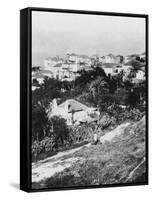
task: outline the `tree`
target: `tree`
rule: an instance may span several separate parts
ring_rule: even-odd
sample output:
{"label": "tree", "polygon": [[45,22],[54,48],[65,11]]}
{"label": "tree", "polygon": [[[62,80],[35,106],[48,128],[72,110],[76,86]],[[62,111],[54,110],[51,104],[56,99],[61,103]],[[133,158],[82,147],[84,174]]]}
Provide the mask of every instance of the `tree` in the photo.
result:
{"label": "tree", "polygon": [[32,108],[32,137],[33,141],[35,140],[39,141],[43,139],[44,137],[49,135],[50,131],[51,125],[49,121],[46,113],[44,108],[41,105],[37,104],[38,105],[33,105]]}
{"label": "tree", "polygon": [[65,140],[67,140],[69,136],[69,131],[68,127],[66,123],[66,120],[57,116],[55,116],[50,119],[53,129],[53,135],[55,138],[55,145],[57,148],[60,143],[63,146]]}
{"label": "tree", "polygon": [[92,95],[94,100],[96,103],[96,105],[98,101],[98,97],[101,96],[106,93],[109,92],[109,86],[105,80],[103,79],[105,78],[98,76],[100,77],[98,77],[93,81],[90,83],[89,90]]}
{"label": "tree", "polygon": [[143,64],[139,61],[139,59],[135,60],[130,61],[130,65],[132,66],[134,71],[136,72],[141,69],[142,66],[143,68]]}
{"label": "tree", "polygon": [[48,104],[55,98],[57,98],[61,97],[61,92],[62,86],[60,81],[46,77],[45,77],[44,81],[42,85],[40,85],[39,89],[36,89],[36,90],[32,92],[32,100],[33,104],[38,104],[38,101],[39,103],[42,107],[47,108]]}

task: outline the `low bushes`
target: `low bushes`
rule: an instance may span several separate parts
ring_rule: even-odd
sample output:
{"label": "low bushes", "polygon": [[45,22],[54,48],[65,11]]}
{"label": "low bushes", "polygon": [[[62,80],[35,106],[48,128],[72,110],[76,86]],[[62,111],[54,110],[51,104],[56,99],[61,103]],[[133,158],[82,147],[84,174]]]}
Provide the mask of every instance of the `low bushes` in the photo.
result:
{"label": "low bushes", "polygon": [[47,153],[52,152],[52,155],[54,150],[55,149],[53,149],[55,145],[55,141],[53,137],[53,136],[49,137],[46,137],[42,140],[41,141],[37,141],[35,140],[32,145],[32,161],[35,161],[40,160],[45,158]]}
{"label": "low bushes", "polygon": [[107,109],[109,115],[112,117],[114,117],[116,121],[115,123],[120,124],[118,123],[122,123],[122,122],[127,120],[128,121],[139,121],[145,114],[145,110],[143,110],[145,109],[141,110],[137,108],[129,109],[131,108],[127,107],[124,108],[117,105],[114,105]]}
{"label": "low bushes", "polygon": [[65,136],[67,137],[63,139],[62,143],[61,144],[60,140],[56,140],[56,138],[54,135],[57,133],[51,133],[53,134],[49,137],[45,137],[43,140],[39,141],[33,141],[32,146],[32,161],[35,162],[39,160],[43,159],[49,156],[53,155],[58,152],[77,147],[81,145],[83,145],[91,141],[93,137],[93,133],[95,129],[96,125],[94,124],[86,125],[69,127],[68,131],[68,135]]}

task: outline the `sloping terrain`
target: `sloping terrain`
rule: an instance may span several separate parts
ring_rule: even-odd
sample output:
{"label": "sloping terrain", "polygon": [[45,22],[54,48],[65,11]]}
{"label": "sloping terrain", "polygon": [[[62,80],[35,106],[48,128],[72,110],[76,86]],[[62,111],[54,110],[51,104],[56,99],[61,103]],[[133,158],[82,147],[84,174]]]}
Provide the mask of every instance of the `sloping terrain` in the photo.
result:
{"label": "sloping terrain", "polygon": [[49,157],[43,160],[41,160],[37,162],[32,164],[32,182],[38,182],[45,179],[45,178],[52,177],[55,173],[63,171],[66,168],[71,167],[72,164],[78,160],[80,161],[80,158],[78,157],[70,157],[71,153],[72,155],[77,151],[78,151],[83,148],[91,145],[90,143],[83,146],[78,147],[71,150],[67,150],[62,152],[60,152],[56,155]]}
{"label": "sloping terrain", "polygon": [[[47,178],[33,179],[33,183],[32,187],[35,188],[63,187],[73,186],[88,185],[111,184],[128,183],[133,182],[137,183],[146,181],[146,171],[145,132],[145,118],[143,117],[140,121],[132,124],[127,124],[127,126],[121,125],[121,129],[115,128],[115,137],[112,136],[110,140],[105,140],[104,143],[96,145],[86,146],[72,153],[64,155],[61,159],[59,156],[56,164],[58,164],[63,167],[61,170],[57,171]],[[65,167],[63,166],[67,161],[71,163]],[[54,164],[54,168],[60,166]],[[33,171],[33,178],[34,176],[34,169]],[[53,168],[49,168],[51,169],[50,174]],[[49,166],[52,164],[51,161]],[[110,133],[113,134],[113,132]]]}

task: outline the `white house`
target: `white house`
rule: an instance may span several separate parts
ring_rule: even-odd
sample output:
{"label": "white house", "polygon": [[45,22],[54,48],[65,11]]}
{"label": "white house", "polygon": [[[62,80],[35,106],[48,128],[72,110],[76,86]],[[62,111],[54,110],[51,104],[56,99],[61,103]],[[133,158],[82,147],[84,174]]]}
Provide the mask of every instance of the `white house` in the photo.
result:
{"label": "white house", "polygon": [[117,63],[116,55],[115,57],[113,54],[109,54],[105,56],[105,63]]}
{"label": "white house", "polygon": [[50,110],[49,108],[48,115],[49,119],[54,116],[59,116],[65,119],[66,119],[68,125],[77,124],[77,125],[81,123],[88,122],[88,123],[94,121],[98,120],[100,113],[96,108],[91,107],[91,108],[73,99],[69,99],[62,103],[63,104],[57,105],[56,99],[54,99],[50,104]]}
{"label": "white house", "polygon": [[[50,76],[50,78],[55,78],[56,79],[60,78],[60,76],[61,72],[60,72],[62,69],[62,63],[59,63],[53,66],[50,66],[48,70],[47,71],[51,72],[49,73],[53,75]],[[44,70],[45,72],[46,70],[46,69]]]}
{"label": "white house", "polygon": [[141,70],[138,70],[136,74],[136,79],[146,80],[145,79],[145,72]]}
{"label": "white house", "polygon": [[122,63],[124,59],[123,56],[119,55],[116,56],[112,54],[108,54],[108,55],[100,57],[99,58],[99,62],[106,63],[121,64]]}
{"label": "white house", "polygon": [[109,75],[113,75],[115,72],[114,71],[116,67],[116,64],[112,63],[106,63],[102,65],[102,67],[104,70],[107,76]]}
{"label": "white house", "polygon": [[136,75],[132,80],[133,83],[138,83],[145,80],[145,72],[142,70],[138,70],[136,74]]}

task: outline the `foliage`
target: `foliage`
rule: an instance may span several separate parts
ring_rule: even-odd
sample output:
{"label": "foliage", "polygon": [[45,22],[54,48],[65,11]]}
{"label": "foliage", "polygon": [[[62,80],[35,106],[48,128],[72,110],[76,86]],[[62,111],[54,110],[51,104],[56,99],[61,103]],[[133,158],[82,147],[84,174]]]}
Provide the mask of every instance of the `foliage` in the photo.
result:
{"label": "foliage", "polygon": [[35,105],[33,105],[32,108],[32,140],[41,140],[46,136],[49,134],[51,126],[50,121],[49,121],[46,113],[44,108],[39,104]]}
{"label": "foliage", "polygon": [[40,154],[41,155],[42,153],[46,153],[45,154],[50,151],[53,152],[55,144],[55,141],[53,135],[50,136],[52,137],[45,137],[43,140],[39,141],[35,140],[32,144],[32,159],[33,161],[37,161]]}
{"label": "foliage", "polygon": [[[37,119],[39,123],[39,127],[37,123],[37,125],[39,129],[37,129],[33,126],[34,131],[38,130],[38,139],[36,134],[36,138],[34,138],[35,134],[33,133],[32,153],[34,160],[36,159],[37,161],[37,156],[38,156],[43,153],[58,151],[59,149],[64,147],[64,146],[69,140],[69,130],[64,119],[62,118],[56,117],[52,117],[50,121],[46,122],[45,125],[46,126],[50,125],[47,134],[44,134],[44,132],[41,136],[41,129],[42,125],[39,120],[40,119]],[[46,127],[43,127],[43,129],[46,129]]]}
{"label": "foliage", "polygon": [[79,143],[82,142],[87,141],[87,142],[91,141],[92,137],[93,137],[93,133],[95,129],[95,125],[93,124],[85,124],[81,126],[79,126],[71,127],[69,133],[70,131],[70,138],[71,144]]}
{"label": "foliage", "polygon": [[100,76],[101,77],[107,78],[106,77],[106,75],[104,71],[101,67],[95,67],[97,68],[93,68],[92,70],[87,71],[83,70],[79,72],[80,76],[77,77],[75,81],[75,86],[80,86],[81,88],[85,88],[86,84],[91,83],[91,81],[95,80],[96,78]]}
{"label": "foliage", "polygon": [[58,146],[63,146],[65,141],[68,140],[69,134],[69,130],[66,123],[66,120],[57,116],[55,116],[51,118],[51,122],[53,130],[52,131],[53,137],[54,135],[55,143],[55,147],[58,148],[60,147]]}
{"label": "foliage", "polygon": [[61,85],[60,81],[46,77],[45,78],[42,85],[39,88],[32,92],[32,103],[35,104],[38,102],[44,107],[48,107],[47,106],[50,102],[51,101],[55,98],[59,98],[61,95]]}
{"label": "foliage", "polygon": [[116,124],[119,124],[125,121],[139,121],[145,114],[145,110],[141,111],[137,108],[135,108],[131,109],[126,107],[127,108],[123,108],[115,104],[116,105],[111,106],[108,110],[108,114],[116,119]]}

